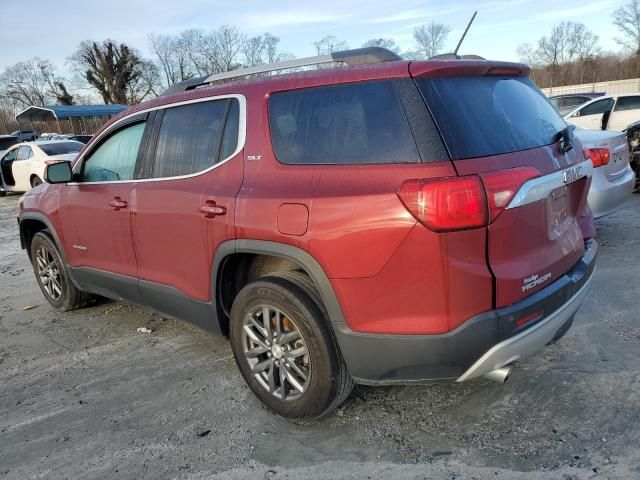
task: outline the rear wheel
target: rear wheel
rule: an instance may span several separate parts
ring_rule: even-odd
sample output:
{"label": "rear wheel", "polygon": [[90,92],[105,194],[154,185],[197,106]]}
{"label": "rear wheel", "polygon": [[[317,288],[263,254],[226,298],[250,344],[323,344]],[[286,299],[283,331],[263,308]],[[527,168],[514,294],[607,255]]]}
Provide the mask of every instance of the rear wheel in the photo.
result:
{"label": "rear wheel", "polygon": [[43,183],[42,181],[38,176],[34,175],[31,179],[30,184],[31,182],[31,187],[34,188],[42,184]]}
{"label": "rear wheel", "polygon": [[46,231],[42,231],[35,234],[31,242],[30,249],[32,263],[38,284],[47,301],[56,309],[60,311],[68,311],[80,308],[90,303],[91,295],[76,288],[71,279],[56,245]]}
{"label": "rear wheel", "polygon": [[319,298],[310,288],[315,289],[310,281],[306,283],[298,274],[288,275],[283,274],[264,277],[244,287],[234,301],[231,312],[231,343],[236,361],[246,382],[259,399],[272,410],[281,416],[294,419],[317,418],[335,409],[348,395],[353,387],[353,382],[347,371],[329,326],[324,309],[316,302]]}

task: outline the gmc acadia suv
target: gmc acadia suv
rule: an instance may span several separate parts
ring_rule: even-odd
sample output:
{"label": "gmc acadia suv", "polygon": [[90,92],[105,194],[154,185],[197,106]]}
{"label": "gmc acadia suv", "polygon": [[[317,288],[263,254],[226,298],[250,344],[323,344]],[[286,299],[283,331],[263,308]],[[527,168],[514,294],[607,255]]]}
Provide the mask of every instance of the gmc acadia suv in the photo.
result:
{"label": "gmc acadia suv", "polygon": [[[504,382],[514,364],[564,335],[584,298],[594,270],[597,244],[589,227],[588,193],[593,165],[560,116],[531,81],[525,65],[465,59],[408,62],[383,49],[366,49],[230,72],[179,84],[161,97],[130,108],[97,133],[74,161],[48,165],[45,183],[26,194],[20,203],[19,224],[22,244],[30,256],[42,292],[53,307],[64,312],[87,305],[94,294],[138,304],[229,337],[238,366],[251,389],[272,411],[289,418],[320,417],[343,403],[355,383],[382,385],[450,378],[462,381],[484,376]],[[315,64],[330,63],[324,68],[270,76],[268,71]]]}

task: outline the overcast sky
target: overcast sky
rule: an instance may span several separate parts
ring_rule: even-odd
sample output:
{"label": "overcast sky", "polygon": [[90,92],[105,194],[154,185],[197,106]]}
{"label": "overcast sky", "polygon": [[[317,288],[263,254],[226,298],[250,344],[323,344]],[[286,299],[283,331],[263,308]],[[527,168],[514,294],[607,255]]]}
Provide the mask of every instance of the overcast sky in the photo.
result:
{"label": "overcast sky", "polygon": [[601,46],[607,50],[618,50],[613,38],[617,33],[611,23],[611,12],[627,0],[392,0],[323,0],[319,1],[267,0],[214,1],[196,0],[105,0],[99,1],[31,0],[27,3],[16,0],[0,0],[3,5],[0,17],[0,72],[9,65],[37,56],[53,61],[64,74],[66,59],[84,39],[101,40],[110,38],[130,44],[149,56],[148,37],[150,33],[174,34],[189,28],[211,29],[224,24],[236,25],[244,34],[255,35],[267,31],[281,37],[280,50],[300,57],[313,55],[313,41],[330,34],[346,41],[350,47],[358,47],[368,39],[376,37],[392,37],[405,49],[413,48],[412,31],[415,26],[435,21],[449,25],[452,30],[445,50],[452,50],[473,11],[479,11],[476,21],[463,45],[460,53],[474,53],[491,59],[517,60],[516,49],[521,42],[533,42],[550,30],[553,24],[563,20],[583,22],[601,38]]}

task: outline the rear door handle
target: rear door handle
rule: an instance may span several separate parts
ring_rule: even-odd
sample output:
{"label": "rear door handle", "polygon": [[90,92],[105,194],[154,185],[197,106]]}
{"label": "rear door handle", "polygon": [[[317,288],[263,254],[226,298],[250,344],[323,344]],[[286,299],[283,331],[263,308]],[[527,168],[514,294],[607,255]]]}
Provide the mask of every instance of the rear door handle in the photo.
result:
{"label": "rear door handle", "polygon": [[199,207],[199,212],[206,218],[213,218],[217,216],[225,215],[227,211],[226,207],[219,205],[217,205],[215,201],[211,200],[207,200],[204,204]]}
{"label": "rear door handle", "polygon": [[123,200],[119,197],[114,197],[114,199],[113,200],[109,202],[109,204],[112,210],[117,211],[121,209],[127,208],[128,204],[127,202]]}

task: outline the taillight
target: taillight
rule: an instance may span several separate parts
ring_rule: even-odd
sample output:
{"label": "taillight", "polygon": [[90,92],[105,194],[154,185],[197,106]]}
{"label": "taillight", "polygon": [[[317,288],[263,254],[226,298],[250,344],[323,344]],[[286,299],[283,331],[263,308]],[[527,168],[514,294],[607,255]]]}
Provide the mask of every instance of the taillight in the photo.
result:
{"label": "taillight", "polygon": [[465,177],[453,177],[441,179],[419,179],[404,181],[398,192],[399,198],[414,217],[429,229],[438,232],[468,229],[484,226],[487,222],[487,203],[483,187],[479,177],[475,176],[467,176]]}
{"label": "taillight", "polygon": [[540,172],[535,167],[521,167],[517,168],[488,173],[480,174],[486,190],[488,201],[490,222],[495,221],[508,205],[522,185],[529,180],[540,176]]}
{"label": "taillight", "polygon": [[588,148],[584,150],[584,154],[586,158],[591,158],[593,166],[595,168],[602,166],[607,165],[610,159],[611,154],[609,149],[605,148]]}
{"label": "taillight", "polygon": [[461,230],[482,227],[494,221],[507,206],[520,188],[527,180],[540,176],[540,172],[532,167],[521,167],[513,169],[476,175],[438,179],[415,179],[404,181],[398,192],[399,198],[412,215],[430,230],[437,232]]}

